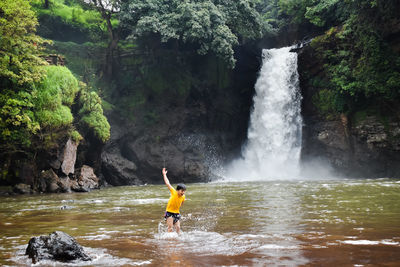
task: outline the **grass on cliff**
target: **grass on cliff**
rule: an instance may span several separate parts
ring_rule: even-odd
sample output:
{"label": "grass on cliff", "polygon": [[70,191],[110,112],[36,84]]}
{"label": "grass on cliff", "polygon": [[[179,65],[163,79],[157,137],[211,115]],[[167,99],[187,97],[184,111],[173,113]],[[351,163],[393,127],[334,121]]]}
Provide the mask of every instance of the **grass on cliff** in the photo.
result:
{"label": "grass on cliff", "polygon": [[74,24],[80,27],[87,28],[93,27],[91,25],[101,24],[102,20],[101,16],[96,10],[85,8],[79,1],[63,0],[49,0],[49,8],[45,8],[43,0],[32,0],[32,8],[36,11],[38,16],[46,15],[56,17],[60,17],[65,23]]}

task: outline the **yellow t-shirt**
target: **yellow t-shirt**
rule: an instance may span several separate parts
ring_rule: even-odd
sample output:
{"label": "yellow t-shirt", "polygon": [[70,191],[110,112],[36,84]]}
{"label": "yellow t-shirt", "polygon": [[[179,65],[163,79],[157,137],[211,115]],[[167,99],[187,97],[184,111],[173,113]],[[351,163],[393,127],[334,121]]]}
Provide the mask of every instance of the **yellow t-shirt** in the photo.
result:
{"label": "yellow t-shirt", "polygon": [[181,196],[178,195],[177,191],[173,188],[170,189],[171,195],[171,196],[168,202],[166,209],[167,212],[175,213],[179,213],[179,209],[185,199],[185,195]]}

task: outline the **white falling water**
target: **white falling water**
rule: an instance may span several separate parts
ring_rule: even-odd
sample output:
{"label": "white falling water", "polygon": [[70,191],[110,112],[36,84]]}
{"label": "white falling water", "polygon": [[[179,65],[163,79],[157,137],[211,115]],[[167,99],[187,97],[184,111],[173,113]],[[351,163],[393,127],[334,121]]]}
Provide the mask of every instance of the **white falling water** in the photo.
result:
{"label": "white falling water", "polygon": [[258,79],[255,85],[255,89],[256,93],[253,100],[254,104],[250,119],[247,143],[243,149],[241,158],[233,162],[228,168],[226,177],[236,180],[258,180],[281,179],[291,179],[299,177],[299,162],[301,147],[302,122],[301,113],[301,95],[299,91],[299,85],[297,67],[297,53],[289,52],[290,46],[286,48],[263,50],[262,54],[263,58],[263,62]]}

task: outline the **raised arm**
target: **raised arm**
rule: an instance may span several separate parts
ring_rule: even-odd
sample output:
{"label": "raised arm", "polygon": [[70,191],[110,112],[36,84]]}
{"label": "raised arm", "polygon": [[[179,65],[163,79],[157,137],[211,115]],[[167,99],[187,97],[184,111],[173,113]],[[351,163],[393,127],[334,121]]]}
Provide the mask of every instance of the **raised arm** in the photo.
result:
{"label": "raised arm", "polygon": [[167,172],[166,168],[163,168],[162,171],[164,181],[166,185],[170,190],[174,188],[172,187],[167,176]]}

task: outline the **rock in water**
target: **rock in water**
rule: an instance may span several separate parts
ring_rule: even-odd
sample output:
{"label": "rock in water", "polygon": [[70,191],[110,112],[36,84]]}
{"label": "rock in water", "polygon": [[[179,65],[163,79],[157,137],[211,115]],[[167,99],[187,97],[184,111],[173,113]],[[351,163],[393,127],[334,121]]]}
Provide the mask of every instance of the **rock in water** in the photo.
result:
{"label": "rock in water", "polygon": [[15,193],[24,194],[30,194],[31,192],[31,186],[26,184],[21,183],[16,185],[15,185],[13,189],[13,190]]}
{"label": "rock in water", "polygon": [[30,240],[25,254],[29,256],[34,264],[41,260],[54,260],[63,262],[67,262],[75,260],[80,260],[87,261],[92,260],[84,251],[81,245],[79,245],[75,239],[69,235],[61,231],[56,231],[47,236],[32,237]]}
{"label": "rock in water", "polygon": [[71,188],[75,191],[82,192],[89,192],[90,190],[99,188],[99,180],[95,174],[94,175],[94,170],[90,166],[84,165],[83,165],[79,171],[78,173],[78,177],[77,181],[78,187],[74,186]]}
{"label": "rock in water", "polygon": [[48,169],[50,170],[43,171],[41,172],[37,183],[39,191],[44,192],[56,193],[60,191],[59,182],[60,184],[60,179],[57,175],[53,170],[54,169]]}

